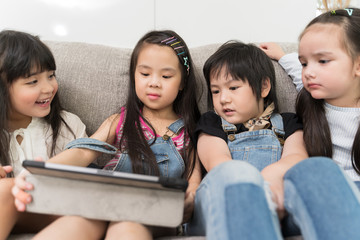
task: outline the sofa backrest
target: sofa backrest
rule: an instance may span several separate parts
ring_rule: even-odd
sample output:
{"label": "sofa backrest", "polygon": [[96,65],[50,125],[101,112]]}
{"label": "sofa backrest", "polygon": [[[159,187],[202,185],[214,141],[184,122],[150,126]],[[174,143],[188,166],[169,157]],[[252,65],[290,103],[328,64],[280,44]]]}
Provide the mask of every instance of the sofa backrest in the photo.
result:
{"label": "sofa backrest", "polygon": [[[129,65],[132,49],[120,48],[94,44],[71,42],[61,42],[47,41],[46,43],[50,48],[54,54],[57,65],[57,69],[56,73],[59,84],[59,91],[61,102],[65,109],[78,115],[87,126],[87,132],[90,136],[97,129],[104,120],[112,114],[118,112],[121,106],[125,104],[129,78]],[[207,89],[205,80],[202,73],[202,68],[204,63],[209,56],[216,51],[220,44],[213,44],[205,46],[190,48],[198,83],[198,101],[201,112],[208,111],[207,100]],[[277,93],[281,111],[294,111],[294,106],[296,95],[296,91],[290,79],[278,63],[274,61],[277,80]],[[288,52],[296,51],[296,44],[292,43],[279,43]]]}

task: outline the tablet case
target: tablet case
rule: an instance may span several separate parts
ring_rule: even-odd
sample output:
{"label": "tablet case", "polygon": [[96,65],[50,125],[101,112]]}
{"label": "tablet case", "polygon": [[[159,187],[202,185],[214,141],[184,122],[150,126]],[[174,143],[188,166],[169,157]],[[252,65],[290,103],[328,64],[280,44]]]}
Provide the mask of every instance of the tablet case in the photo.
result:
{"label": "tablet case", "polygon": [[57,164],[25,160],[22,165],[31,172],[26,178],[30,183],[34,184],[34,188],[31,192],[33,199],[32,203],[28,204],[27,211],[39,213],[61,215],[76,215],[88,218],[109,221],[134,221],[148,225],[170,227],[175,227],[182,223],[185,191],[188,183],[185,180],[116,172]]}

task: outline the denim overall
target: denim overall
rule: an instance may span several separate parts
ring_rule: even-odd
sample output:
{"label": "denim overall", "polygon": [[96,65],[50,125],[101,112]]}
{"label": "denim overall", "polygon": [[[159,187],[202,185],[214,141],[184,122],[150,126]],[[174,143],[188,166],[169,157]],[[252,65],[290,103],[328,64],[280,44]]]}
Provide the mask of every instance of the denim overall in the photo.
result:
{"label": "denim overall", "polygon": [[235,134],[236,130],[236,126],[232,124],[221,118],[222,122],[222,126],[223,130],[227,133],[228,137],[228,146],[231,153],[232,159],[237,160],[242,160],[247,162],[253,165],[260,171],[265,167],[279,160],[281,156],[282,152],[283,137],[285,133],[283,129],[283,122],[282,118],[280,114],[273,114],[270,119],[272,125],[272,129],[264,129],[253,131],[248,131]]}
{"label": "denim overall", "polygon": [[[169,177],[176,177],[180,178],[185,170],[185,164],[182,157],[176,148],[175,144],[170,137],[157,137],[154,143],[150,147],[155,155],[157,163],[159,168],[160,176]],[[113,146],[104,142],[95,139],[87,138],[81,138],[73,141],[68,144],[65,148],[85,148],[113,155],[117,153],[118,150]],[[124,151],[120,156],[116,165],[113,170],[123,172],[132,172],[132,166],[131,161],[126,151]],[[178,120],[171,124],[168,128],[177,135],[180,132],[184,124],[182,119],[178,119]],[[148,142],[149,144],[153,142],[153,139],[149,139]],[[146,166],[144,163],[144,169]]]}
{"label": "denim overall", "polygon": [[275,205],[272,200],[269,184],[265,181],[260,172],[265,167],[270,164],[279,160],[282,152],[282,142],[284,134],[282,118],[280,114],[273,114],[270,119],[272,125],[272,129],[264,129],[253,131],[248,131],[236,134],[236,126],[222,119],[222,128],[227,133],[228,139],[228,146],[234,161],[227,161],[216,166],[205,176],[197,190],[196,194],[194,214],[192,220],[188,226],[188,233],[194,235],[206,235],[206,240],[250,238],[250,236],[256,236],[250,239],[281,239],[280,227]]}

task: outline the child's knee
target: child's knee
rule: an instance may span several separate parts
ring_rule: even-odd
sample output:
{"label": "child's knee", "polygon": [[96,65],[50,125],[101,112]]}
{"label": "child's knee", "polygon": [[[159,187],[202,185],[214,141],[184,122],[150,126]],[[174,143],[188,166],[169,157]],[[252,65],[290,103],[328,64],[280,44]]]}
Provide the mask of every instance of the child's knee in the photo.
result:
{"label": "child's knee", "polygon": [[263,179],[261,174],[256,167],[244,161],[232,160],[233,161],[228,161],[219,165],[211,170],[204,179],[210,179],[206,181],[222,184],[220,185],[229,185],[241,183],[252,183],[258,185],[263,185]]}
{"label": "child's knee", "polygon": [[106,235],[106,239],[110,240],[113,239],[120,239],[118,238],[127,239],[143,239],[145,240],[152,239],[152,234],[148,228],[142,224],[134,222],[127,222],[123,221],[125,222],[113,222],[109,224],[109,227]]}

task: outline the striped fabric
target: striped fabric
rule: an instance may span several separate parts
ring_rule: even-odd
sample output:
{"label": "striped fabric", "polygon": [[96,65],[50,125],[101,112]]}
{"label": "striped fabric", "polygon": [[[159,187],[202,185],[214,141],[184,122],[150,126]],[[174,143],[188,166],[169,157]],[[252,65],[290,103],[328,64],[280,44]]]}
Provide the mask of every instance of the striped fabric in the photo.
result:
{"label": "striped fabric", "polygon": [[355,181],[359,181],[360,177],[355,171],[352,166],[351,157],[351,151],[356,133],[359,127],[360,119],[360,108],[345,108],[333,106],[329,104],[325,104],[326,116],[328,120],[331,133],[331,138],[333,146],[333,160],[342,167],[350,178]]}

